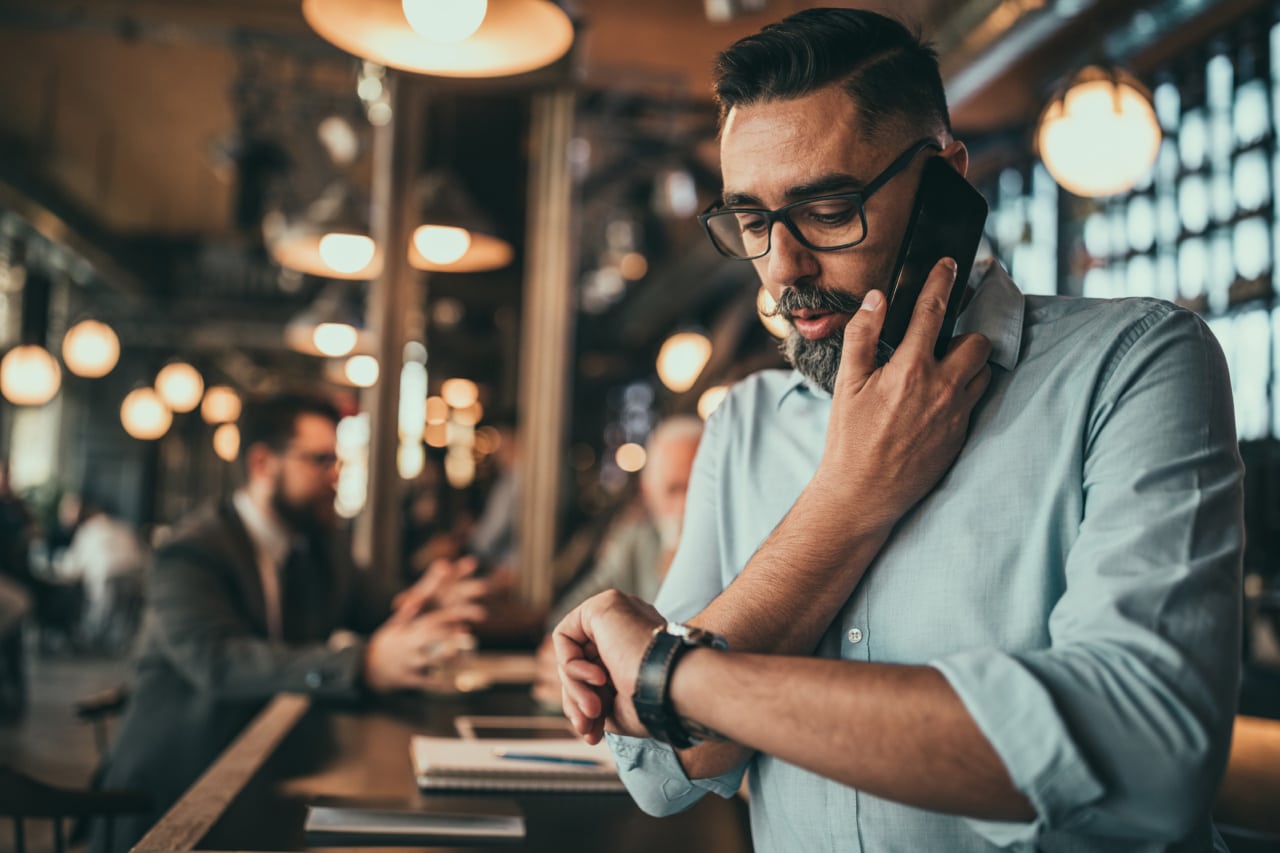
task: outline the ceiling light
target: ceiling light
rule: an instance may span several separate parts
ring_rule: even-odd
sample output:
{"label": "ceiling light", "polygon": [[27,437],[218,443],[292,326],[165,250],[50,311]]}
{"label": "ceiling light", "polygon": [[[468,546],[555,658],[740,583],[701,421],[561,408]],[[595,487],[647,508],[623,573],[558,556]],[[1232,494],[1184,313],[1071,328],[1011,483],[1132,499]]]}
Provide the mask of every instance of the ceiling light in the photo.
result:
{"label": "ceiling light", "polygon": [[360,294],[357,290],[341,282],[330,282],[313,303],[288,322],[284,331],[285,342],[292,349],[310,355],[337,357],[347,355],[357,348],[367,349],[362,319],[356,303]]}
{"label": "ceiling light", "polygon": [[[567,52],[574,38],[573,24],[563,10],[548,0],[490,0],[487,4],[471,0],[302,0],[303,16],[319,35],[346,52],[381,64],[414,73],[453,77],[491,77],[512,75],[531,71],[556,61]],[[475,21],[475,27],[469,35],[465,31]]]}
{"label": "ceiling light", "polygon": [[1102,197],[1128,192],[1151,170],[1159,150],[1162,134],[1148,91],[1129,74],[1119,69],[1090,66],[1077,73],[1062,95],[1053,99],[1041,114],[1036,135],[1037,148],[1047,170],[1064,189],[1083,197]]}
{"label": "ceiling light", "polygon": [[451,272],[476,272],[498,269],[509,265],[514,257],[514,250],[508,242],[495,235],[496,230],[492,222],[480,209],[465,186],[453,173],[437,171],[423,177],[416,188],[422,224],[414,230],[408,256],[411,265],[418,269]]}
{"label": "ceiling light", "polygon": [[417,228],[413,234],[413,243],[418,252],[430,263],[442,266],[454,264],[465,255],[471,244],[471,235],[466,229],[452,226],[424,225]]}
{"label": "ceiling light", "polygon": [[673,334],[661,346],[657,360],[657,371],[660,379],[667,388],[676,393],[683,393],[693,387],[711,355],[712,343],[703,333],[688,331]]}
{"label": "ceiling light", "polygon": [[716,385],[706,390],[699,398],[697,405],[697,413],[704,420],[708,419],[723,401],[728,392],[728,387],[723,385]]}
{"label": "ceiling light", "polygon": [[354,274],[368,267],[375,255],[376,245],[372,238],[363,234],[343,233],[334,231],[326,234],[319,239],[318,250],[321,259],[331,271],[343,274]]}
{"label": "ceiling light", "polygon": [[368,388],[376,384],[380,371],[379,364],[376,358],[370,355],[363,354],[353,356],[346,361],[344,368],[344,373],[348,381],[358,387]]}
{"label": "ceiling light", "polygon": [[453,409],[464,409],[475,403],[478,398],[478,387],[474,382],[461,378],[452,378],[444,382],[441,387],[441,398]]}
{"label": "ceiling light", "polygon": [[354,327],[346,323],[330,322],[317,324],[312,333],[312,339],[316,348],[321,354],[331,357],[339,357],[350,353],[355,347],[358,341],[358,332]]}
{"label": "ceiling light", "polygon": [[0,361],[0,392],[12,405],[27,406],[40,406],[50,401],[58,392],[61,382],[61,372],[56,360],[44,347],[34,344],[14,346]]}
{"label": "ceiling light", "polygon": [[128,435],[140,440],[155,440],[165,436],[172,423],[172,413],[155,389],[148,387],[134,389],[125,398],[121,406],[121,422]]}
{"label": "ceiling light", "polygon": [[647,455],[644,447],[636,443],[627,443],[620,446],[615,453],[615,461],[618,467],[627,473],[634,473],[640,471],[644,466],[647,460]]}
{"label": "ceiling light", "polygon": [[319,197],[300,214],[292,217],[279,210],[272,211],[263,219],[263,234],[272,258],[284,268],[321,277],[357,280],[369,280],[377,277],[381,270],[381,258],[368,227],[369,214],[367,205],[355,190],[341,182],[334,182],[324,189]]}
{"label": "ceiling light", "polygon": [[213,448],[217,456],[225,462],[234,462],[238,455],[240,442],[240,435],[237,425],[232,423],[223,423],[215,429],[212,440]]}
{"label": "ceiling light", "polygon": [[201,406],[201,416],[206,423],[213,424],[229,423],[238,420],[242,407],[241,399],[234,389],[225,385],[216,385],[207,388]]}
{"label": "ceiling light", "polygon": [[158,373],[155,379],[155,390],[168,408],[175,412],[183,413],[192,411],[200,404],[204,393],[204,381],[198,370],[188,363],[178,361],[166,365]]}
{"label": "ceiling light", "polygon": [[104,376],[114,368],[118,361],[120,353],[119,338],[109,325],[95,320],[83,320],[70,328],[63,339],[62,348],[63,360],[68,370],[75,375],[87,378],[98,378]]}

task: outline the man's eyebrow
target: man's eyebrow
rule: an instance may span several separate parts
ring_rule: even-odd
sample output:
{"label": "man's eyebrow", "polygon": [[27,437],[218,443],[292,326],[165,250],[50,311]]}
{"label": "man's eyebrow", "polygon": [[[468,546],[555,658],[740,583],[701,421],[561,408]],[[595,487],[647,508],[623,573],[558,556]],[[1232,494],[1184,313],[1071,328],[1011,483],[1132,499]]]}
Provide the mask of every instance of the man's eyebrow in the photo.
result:
{"label": "man's eyebrow", "polygon": [[[843,192],[853,192],[862,188],[863,182],[853,176],[841,173],[822,177],[812,181],[790,187],[784,192],[784,199],[789,202],[801,200],[818,196]],[[739,192],[725,192],[722,197],[724,207],[750,207],[759,208],[764,206],[759,198],[749,193]]]}

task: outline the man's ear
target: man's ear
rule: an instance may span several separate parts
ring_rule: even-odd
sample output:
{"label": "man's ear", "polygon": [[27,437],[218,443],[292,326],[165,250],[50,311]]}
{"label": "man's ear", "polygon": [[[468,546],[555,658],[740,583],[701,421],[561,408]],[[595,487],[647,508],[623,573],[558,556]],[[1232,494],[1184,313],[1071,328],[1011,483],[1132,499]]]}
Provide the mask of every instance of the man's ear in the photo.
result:
{"label": "man's ear", "polygon": [[969,157],[966,146],[960,141],[953,139],[938,155],[947,160],[961,176],[966,176],[969,163]]}
{"label": "man's ear", "polygon": [[267,444],[259,442],[252,445],[246,450],[246,471],[250,481],[263,477],[274,478],[279,464],[279,457]]}

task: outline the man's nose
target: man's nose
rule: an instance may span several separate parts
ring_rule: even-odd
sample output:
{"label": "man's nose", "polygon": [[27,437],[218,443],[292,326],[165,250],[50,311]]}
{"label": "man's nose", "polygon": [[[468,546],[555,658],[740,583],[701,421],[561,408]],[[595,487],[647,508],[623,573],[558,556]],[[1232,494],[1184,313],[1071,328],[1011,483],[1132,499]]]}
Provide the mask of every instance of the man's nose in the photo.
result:
{"label": "man's nose", "polygon": [[780,286],[793,286],[800,280],[815,276],[818,272],[818,263],[814,252],[802,244],[791,232],[782,221],[774,223],[771,234],[771,247],[767,259],[767,272],[771,282]]}

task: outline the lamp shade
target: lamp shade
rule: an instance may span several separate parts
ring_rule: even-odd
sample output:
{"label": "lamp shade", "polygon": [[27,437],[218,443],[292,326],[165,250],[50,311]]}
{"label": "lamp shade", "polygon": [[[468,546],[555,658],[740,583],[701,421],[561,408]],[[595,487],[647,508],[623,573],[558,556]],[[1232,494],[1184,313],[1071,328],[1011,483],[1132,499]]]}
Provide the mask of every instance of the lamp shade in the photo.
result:
{"label": "lamp shade", "polygon": [[312,304],[287,324],[285,330],[285,342],[292,349],[310,355],[333,357],[344,356],[359,348],[367,348],[366,336],[363,330],[363,321],[356,307],[351,287],[338,282],[331,282],[320,294]]}
{"label": "lamp shade", "polygon": [[146,387],[133,390],[125,398],[121,406],[121,422],[128,435],[140,440],[157,440],[166,434],[172,423],[173,417],[171,411],[154,388]]}
{"label": "lamp shade", "polygon": [[515,256],[510,243],[496,236],[492,222],[482,213],[461,181],[451,172],[434,172],[423,177],[417,188],[420,204],[421,224],[414,230],[408,250],[409,263],[416,268],[431,271],[460,272],[477,272],[498,269],[509,265]]}
{"label": "lamp shade", "polygon": [[[303,17],[320,36],[345,51],[380,64],[415,73],[449,77],[500,77],[528,72],[547,65],[562,57],[574,42],[573,24],[563,10],[548,0],[489,0],[484,5],[475,0],[303,0]],[[464,34],[481,5],[485,6],[478,27],[469,35]]]}
{"label": "lamp shade", "polygon": [[352,188],[339,181],[329,185],[314,202],[300,214],[292,218],[278,209],[264,217],[263,227],[264,237],[273,259],[283,267],[315,276],[353,280],[367,280],[377,277],[381,270],[381,255],[369,231],[367,207]]}
{"label": "lamp shade", "polygon": [[168,408],[175,412],[184,413],[192,411],[201,403],[204,393],[204,379],[196,368],[186,362],[176,361],[164,366],[158,373],[155,379],[155,390]]}
{"label": "lamp shade", "polygon": [[657,360],[657,372],[662,383],[673,392],[682,393],[692,388],[710,358],[712,351],[711,341],[701,332],[685,331],[671,335],[661,346]]}
{"label": "lamp shade", "polygon": [[12,404],[22,406],[40,406],[50,401],[58,392],[61,382],[61,371],[56,360],[44,347],[34,344],[15,346],[0,361],[0,393]]}
{"label": "lamp shade", "polygon": [[1091,66],[1077,73],[1061,96],[1050,102],[1041,114],[1036,135],[1037,148],[1047,170],[1062,187],[1077,195],[1085,197],[1104,197],[1128,191],[1152,168],[1159,150],[1162,134],[1147,89],[1123,70]]}
{"label": "lamp shade", "polygon": [[68,370],[75,375],[87,378],[99,378],[109,373],[117,364],[120,353],[120,341],[114,330],[107,324],[94,320],[83,320],[70,328],[63,338],[62,349],[63,360]]}

